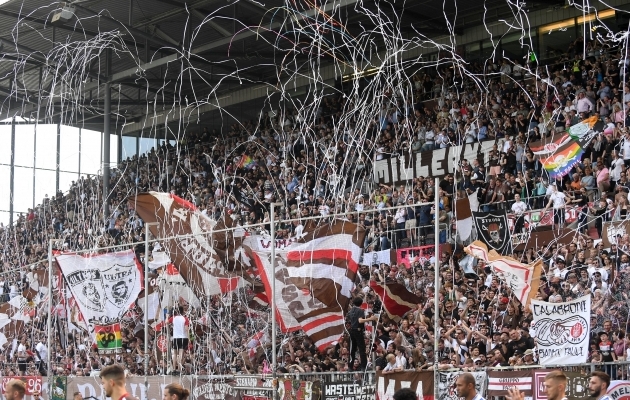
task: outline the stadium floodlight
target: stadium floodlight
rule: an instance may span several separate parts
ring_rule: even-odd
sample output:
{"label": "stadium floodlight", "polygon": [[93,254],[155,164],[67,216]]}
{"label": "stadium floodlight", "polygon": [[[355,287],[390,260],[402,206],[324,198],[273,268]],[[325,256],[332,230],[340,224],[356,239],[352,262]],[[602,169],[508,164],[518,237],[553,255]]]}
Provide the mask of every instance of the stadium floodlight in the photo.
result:
{"label": "stadium floodlight", "polygon": [[75,7],[70,3],[64,2],[60,2],[60,10],[57,11],[52,15],[50,23],[51,25],[56,26],[63,25],[72,19],[75,14]]}

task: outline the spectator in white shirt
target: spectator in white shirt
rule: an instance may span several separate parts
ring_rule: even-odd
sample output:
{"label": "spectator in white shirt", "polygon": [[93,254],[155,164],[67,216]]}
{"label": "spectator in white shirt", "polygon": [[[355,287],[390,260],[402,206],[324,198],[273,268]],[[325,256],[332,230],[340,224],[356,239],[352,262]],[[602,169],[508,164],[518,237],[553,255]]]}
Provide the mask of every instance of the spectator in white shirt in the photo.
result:
{"label": "spectator in white shirt", "polygon": [[551,188],[551,193],[549,197],[549,201],[547,205],[543,211],[542,215],[544,215],[548,208],[553,205],[554,215],[554,227],[551,229],[555,229],[555,224],[559,227],[563,226],[565,221],[565,212],[566,200],[567,196],[563,192],[559,192],[555,183],[551,183],[548,188]]}
{"label": "spectator in white shirt", "polygon": [[514,228],[514,234],[518,233],[522,233],[523,228],[524,224],[524,213],[527,209],[527,204],[522,201],[521,200],[520,194],[515,194],[514,199],[515,201],[511,208],[512,212],[515,214],[516,218]]}

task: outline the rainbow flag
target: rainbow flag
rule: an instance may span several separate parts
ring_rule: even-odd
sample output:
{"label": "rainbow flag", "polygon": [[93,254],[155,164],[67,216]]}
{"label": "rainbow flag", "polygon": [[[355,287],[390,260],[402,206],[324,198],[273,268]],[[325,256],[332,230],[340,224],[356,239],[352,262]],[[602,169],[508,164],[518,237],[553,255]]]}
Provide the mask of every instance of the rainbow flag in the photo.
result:
{"label": "rainbow flag", "polygon": [[571,137],[566,134],[561,135],[563,136],[552,137],[551,140],[543,140],[531,143],[529,146],[532,152],[536,155],[542,156],[546,155],[551,154],[558,150],[561,146],[565,145],[571,141]]}
{"label": "rainbow flag", "polygon": [[240,169],[244,168],[249,170],[256,166],[258,164],[251,157],[247,155],[243,155],[241,159],[238,164],[238,168]]}
{"label": "rainbow flag", "polygon": [[94,325],[94,330],[99,354],[113,354],[122,352],[122,339],[120,323],[116,323],[111,325]]}
{"label": "rainbow flag", "polygon": [[552,179],[558,176],[563,176],[570,172],[574,165],[578,163],[580,158],[584,151],[580,145],[576,142],[572,141],[559,148],[550,156],[545,158],[541,158],[541,163]]}

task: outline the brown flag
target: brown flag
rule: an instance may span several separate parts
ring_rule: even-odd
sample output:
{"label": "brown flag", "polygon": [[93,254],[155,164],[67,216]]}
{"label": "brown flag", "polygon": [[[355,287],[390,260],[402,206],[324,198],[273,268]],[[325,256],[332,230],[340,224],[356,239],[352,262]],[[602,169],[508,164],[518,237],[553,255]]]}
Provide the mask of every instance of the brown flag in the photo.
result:
{"label": "brown flag", "polygon": [[[261,278],[267,293],[271,293],[272,282],[275,278],[277,312],[276,317],[282,331],[287,332],[302,329],[314,342],[321,351],[339,339],[345,329],[344,315],[351,299],[357,273],[365,231],[353,223],[339,220],[318,227],[313,224],[307,224],[304,229],[304,237],[296,240],[277,240],[273,245],[268,238],[253,236],[246,238],[243,244],[251,256],[252,262]],[[271,248],[276,245],[276,258],[274,267],[271,258]]]}
{"label": "brown flag", "polygon": [[228,255],[231,248],[232,255],[235,241],[230,231],[214,232],[224,228],[224,224],[215,223],[202,213],[191,203],[174,195],[167,193],[150,192],[139,194],[129,199],[130,206],[134,208],[145,223],[158,222],[157,226],[151,225],[150,230],[154,237],[163,239],[163,245],[184,279],[198,297],[202,297],[227,293],[243,286],[245,282],[240,273],[230,272],[227,267],[229,263]]}

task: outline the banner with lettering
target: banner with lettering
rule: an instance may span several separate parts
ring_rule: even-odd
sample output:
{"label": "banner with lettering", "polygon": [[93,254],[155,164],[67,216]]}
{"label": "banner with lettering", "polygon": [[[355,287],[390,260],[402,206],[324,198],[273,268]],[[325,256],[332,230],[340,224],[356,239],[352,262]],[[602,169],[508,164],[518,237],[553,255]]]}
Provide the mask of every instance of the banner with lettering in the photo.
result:
{"label": "banner with lettering", "polygon": [[350,381],[325,383],[321,398],[323,400],[338,400],[341,396],[345,400],[370,400],[375,399],[376,389],[375,382],[372,381],[374,375],[370,374],[365,377],[370,380],[368,382]]}
{"label": "banner with lettering", "polygon": [[[438,395],[437,393],[438,400],[461,400],[457,395],[456,386],[456,380],[464,371],[457,371],[455,372],[439,372],[438,375]],[[471,372],[475,379],[475,385],[477,393],[486,393],[487,384],[486,373],[485,371],[483,372]]]}
{"label": "banner with lettering", "polygon": [[[588,400],[589,396],[588,391],[589,375],[584,373],[563,371],[567,378],[567,387],[565,393],[566,400]],[[546,375],[555,370],[551,369],[537,369],[531,371],[533,386],[533,400],[548,400],[544,385],[544,380]]]}
{"label": "banner with lettering", "polygon": [[43,381],[41,376],[3,376],[2,379],[1,396],[2,400],[6,400],[5,399],[6,384],[10,381],[14,379],[20,380],[24,382],[26,389],[24,400],[35,400],[32,393],[39,393],[44,400],[49,400],[48,384],[45,380]]}
{"label": "banner with lettering", "polygon": [[[231,379],[229,381],[225,379],[210,379],[202,377],[192,377],[192,381],[191,400],[240,400],[237,394],[235,382]],[[263,382],[259,379],[253,378],[243,378],[244,382],[238,382],[253,389],[247,392],[247,396],[271,398],[272,391],[265,391],[263,387]],[[269,389],[271,389],[271,380],[268,380]],[[259,386],[262,390],[256,390]]]}
{"label": "banner with lettering", "polygon": [[136,259],[133,249],[121,252],[91,255],[82,255],[71,253],[57,255],[56,259],[70,290],[83,317],[90,325],[97,324],[105,325],[120,321],[131,305],[136,301],[143,285],[143,278],[142,267]]}
{"label": "banner with lettering", "polygon": [[[129,394],[137,399],[150,400],[163,400],[164,388],[168,384],[176,382],[180,383],[187,388],[191,388],[191,380],[187,377],[155,376],[150,376],[148,379],[148,387],[146,386],[144,377],[126,377],[126,387]],[[72,400],[74,392],[78,392],[85,398],[90,397],[98,399],[105,399],[106,397],[103,391],[100,378],[98,377],[75,377],[67,379],[66,394],[66,400]]]}
{"label": "banner with lettering", "polygon": [[487,396],[505,396],[509,389],[516,388],[526,396],[532,396],[532,375],[530,370],[510,371],[504,371],[490,370],[488,373],[488,379]]}
{"label": "banner with lettering", "polygon": [[430,371],[423,371],[419,372],[413,371],[404,371],[390,374],[376,373],[376,400],[392,400],[395,392],[402,388],[408,388],[412,390],[417,394],[417,398],[423,400],[435,400],[433,389],[434,385],[434,374]]}
{"label": "banner with lettering", "polygon": [[551,303],[535,300],[531,301],[533,320],[530,332],[537,342],[539,364],[544,365],[564,365],[586,363],[588,354],[589,344],[591,296],[585,296],[572,301],[560,303]]}
{"label": "banner with lettering", "polygon": [[608,389],[607,394],[611,399],[616,400],[630,400],[630,381],[612,381]]}
{"label": "banner with lettering", "polygon": [[458,146],[451,146],[441,149],[437,149],[430,151],[409,154],[409,152],[397,157],[375,161],[373,168],[374,178],[374,182],[389,185],[410,180],[415,179],[421,176],[437,178],[453,173],[461,160],[465,159],[472,163],[472,159],[478,159],[483,165],[494,145],[494,141],[485,141],[487,142],[468,143]]}
{"label": "banner with lettering", "polygon": [[[260,376],[235,376],[228,379],[209,379],[205,377],[193,377],[187,381],[191,388],[191,400],[263,400],[273,398],[272,379],[261,379]],[[278,400],[319,400],[321,397],[321,386],[319,381],[312,381],[297,379],[278,378]],[[186,383],[182,383],[186,388]]]}

